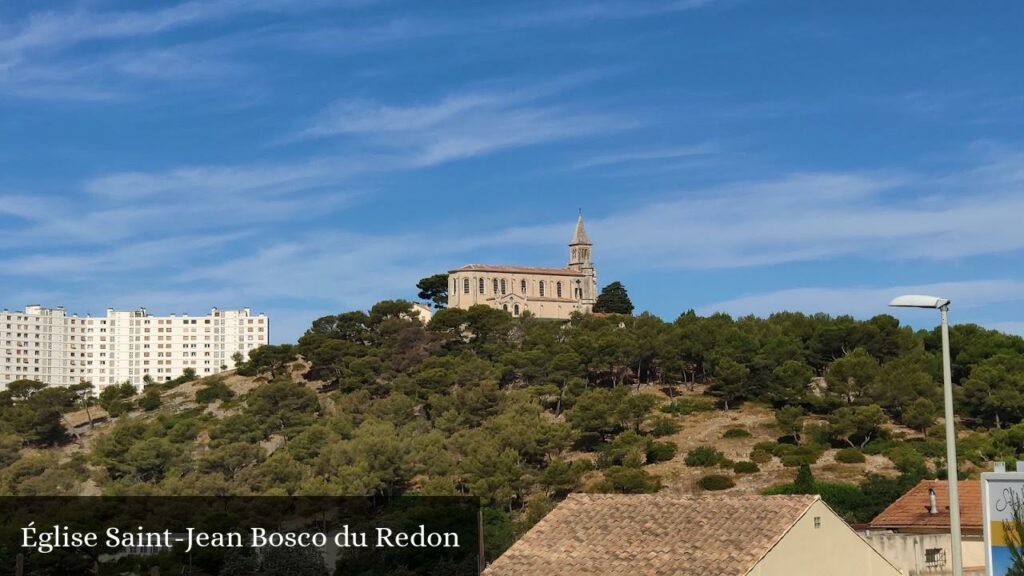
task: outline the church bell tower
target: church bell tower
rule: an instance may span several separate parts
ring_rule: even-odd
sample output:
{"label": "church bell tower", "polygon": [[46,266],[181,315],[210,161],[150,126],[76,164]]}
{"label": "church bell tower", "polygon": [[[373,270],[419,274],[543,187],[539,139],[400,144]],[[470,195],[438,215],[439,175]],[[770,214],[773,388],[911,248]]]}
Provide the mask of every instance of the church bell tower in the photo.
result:
{"label": "church bell tower", "polygon": [[590,306],[596,301],[597,291],[597,284],[596,273],[592,258],[592,249],[593,245],[586,233],[582,212],[580,211],[571,242],[569,244],[569,268],[582,272],[586,275],[579,283],[574,294],[584,304]]}

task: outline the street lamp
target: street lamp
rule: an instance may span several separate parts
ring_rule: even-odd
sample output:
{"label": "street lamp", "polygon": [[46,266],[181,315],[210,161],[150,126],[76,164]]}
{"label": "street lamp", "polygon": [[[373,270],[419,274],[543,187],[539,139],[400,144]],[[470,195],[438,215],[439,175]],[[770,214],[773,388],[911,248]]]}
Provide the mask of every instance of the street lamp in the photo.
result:
{"label": "street lamp", "polygon": [[956,439],[954,423],[948,317],[949,300],[932,296],[914,295],[905,295],[893,299],[889,305],[895,307],[927,308],[940,310],[943,355],[945,428],[947,449],[947,472],[948,480],[953,576],[962,576],[961,528],[957,481],[957,463],[955,443]]}

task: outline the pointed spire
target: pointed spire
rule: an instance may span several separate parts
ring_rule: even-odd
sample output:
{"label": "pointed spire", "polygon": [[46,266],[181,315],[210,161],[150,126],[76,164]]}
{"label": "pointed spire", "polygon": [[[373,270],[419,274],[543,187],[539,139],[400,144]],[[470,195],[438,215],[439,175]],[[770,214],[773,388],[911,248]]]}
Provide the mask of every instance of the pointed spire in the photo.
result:
{"label": "pointed spire", "polygon": [[569,245],[587,244],[587,245],[591,244],[586,232],[582,215],[582,211],[580,208],[580,211],[572,240]]}

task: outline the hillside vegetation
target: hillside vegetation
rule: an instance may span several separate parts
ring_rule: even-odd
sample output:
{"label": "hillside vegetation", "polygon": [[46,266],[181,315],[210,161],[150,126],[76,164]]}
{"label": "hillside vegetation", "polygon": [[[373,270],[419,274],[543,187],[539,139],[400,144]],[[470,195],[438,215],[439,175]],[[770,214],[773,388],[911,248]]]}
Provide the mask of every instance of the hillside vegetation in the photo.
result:
{"label": "hillside vegetation", "polygon": [[[0,394],[0,494],[220,495],[225,494],[370,495],[384,499],[406,494],[478,496],[485,506],[488,553],[493,557],[569,492],[817,491],[851,521],[865,521],[921,478],[944,475],[942,435],[935,430],[942,402],[938,331],[914,331],[886,315],[859,322],[851,318],[782,313],[766,319],[685,313],[669,324],[654,316],[588,315],[561,322],[515,317],[486,307],[440,310],[425,328],[406,301],[384,301],[367,312],[349,312],[316,320],[297,344],[260,347],[238,371],[196,381],[190,374],[171,382],[148,385],[140,396],[131,387],[114,386],[92,399],[88,387],[61,389],[21,380]],[[964,324],[951,330],[964,475],[983,468],[993,459],[1014,460],[1024,449],[1024,339]],[[815,479],[791,485],[801,467]]]}

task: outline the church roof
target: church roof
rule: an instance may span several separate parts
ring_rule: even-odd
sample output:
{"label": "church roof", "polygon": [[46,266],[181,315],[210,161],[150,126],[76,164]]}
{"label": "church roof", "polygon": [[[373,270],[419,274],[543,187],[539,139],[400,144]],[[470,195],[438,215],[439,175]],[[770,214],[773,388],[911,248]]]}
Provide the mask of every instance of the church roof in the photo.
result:
{"label": "church roof", "polygon": [[577,221],[573,237],[569,245],[584,244],[591,244],[586,232],[582,215],[580,214]]}
{"label": "church roof", "polygon": [[504,273],[534,274],[568,276],[584,276],[584,272],[570,268],[556,268],[494,265],[476,264],[468,264],[456,269],[448,271],[452,273],[467,271]]}

